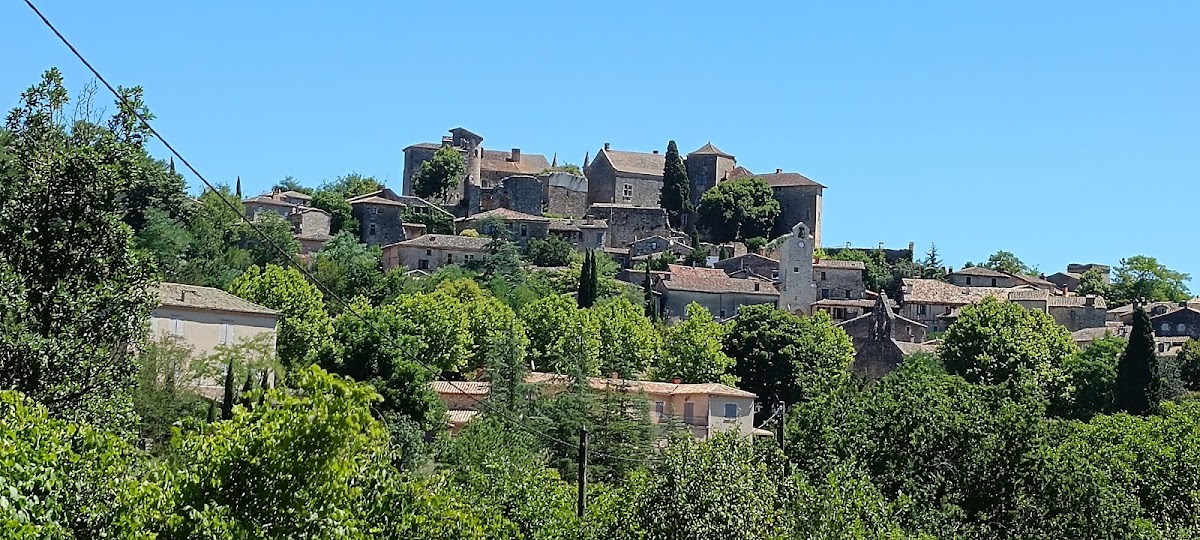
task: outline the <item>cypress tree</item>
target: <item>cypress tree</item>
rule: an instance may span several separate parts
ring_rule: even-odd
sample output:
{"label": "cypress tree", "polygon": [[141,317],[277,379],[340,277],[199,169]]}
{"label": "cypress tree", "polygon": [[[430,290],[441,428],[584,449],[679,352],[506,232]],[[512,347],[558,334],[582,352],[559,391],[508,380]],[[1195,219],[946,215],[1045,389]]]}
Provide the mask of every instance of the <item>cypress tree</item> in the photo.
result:
{"label": "cypress tree", "polygon": [[592,250],[585,251],[585,257],[583,265],[581,269],[577,300],[578,307],[583,308],[591,308],[595,301],[597,293],[597,276],[595,258]]}
{"label": "cypress tree", "polygon": [[253,371],[248,369],[247,375],[241,390],[241,402],[242,406],[249,410],[253,404],[250,395],[253,389]]}
{"label": "cypress tree", "polygon": [[683,159],[680,155],[675,141],[671,140],[668,144],[665,160],[662,189],[659,202],[660,206],[667,211],[670,225],[677,228],[682,226],[686,218],[693,210],[690,198],[690,182]]}
{"label": "cypress tree", "polygon": [[646,267],[643,285],[644,302],[645,316],[652,321],[657,321],[657,306],[653,294],[651,276],[651,272],[648,266]]}
{"label": "cypress tree", "polygon": [[214,423],[217,419],[217,415],[215,405],[215,401],[210,401],[208,410],[207,415],[207,423]]}
{"label": "cypress tree", "polygon": [[221,418],[224,420],[232,419],[232,411],[235,398],[233,366],[233,358],[231,357],[228,362],[226,375],[224,381],[224,399],[222,403],[221,414]]}
{"label": "cypress tree", "polygon": [[1132,331],[1126,348],[1117,365],[1116,394],[1116,403],[1118,410],[1137,415],[1145,415],[1157,404],[1150,401],[1154,385],[1156,366],[1156,353],[1153,333],[1149,317],[1141,305],[1136,305],[1133,320]]}

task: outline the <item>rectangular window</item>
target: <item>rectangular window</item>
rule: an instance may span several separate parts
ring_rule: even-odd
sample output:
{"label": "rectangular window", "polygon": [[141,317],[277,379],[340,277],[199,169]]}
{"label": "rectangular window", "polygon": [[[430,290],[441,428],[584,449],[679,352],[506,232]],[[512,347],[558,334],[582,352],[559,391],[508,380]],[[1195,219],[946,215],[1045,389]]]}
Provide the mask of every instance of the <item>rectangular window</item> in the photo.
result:
{"label": "rectangular window", "polygon": [[375,223],[370,223],[369,226],[368,232],[368,236],[372,236],[376,235],[377,231],[377,228]]}
{"label": "rectangular window", "polygon": [[453,263],[453,254],[451,253],[447,253],[446,260],[446,264],[448,264],[448,265]]}
{"label": "rectangular window", "polygon": [[428,256],[432,256],[432,251],[431,249],[427,249],[426,251],[426,255]]}
{"label": "rectangular window", "polygon": [[799,273],[799,267],[798,266],[793,268],[793,273]]}
{"label": "rectangular window", "polygon": [[528,228],[527,224],[523,223],[520,226],[520,236],[523,237],[527,237],[528,235]]}
{"label": "rectangular window", "polygon": [[595,238],[595,243],[598,247],[599,246],[603,245],[603,233],[601,232],[597,232]]}
{"label": "rectangular window", "polygon": [[263,210],[263,206],[259,205],[258,207],[257,205],[256,213],[264,211]]}
{"label": "rectangular window", "polygon": [[660,417],[665,414],[665,402],[661,401],[656,401],[654,407],[654,411],[656,415]]}
{"label": "rectangular window", "polygon": [[628,183],[623,184],[622,195],[624,199],[632,199],[633,195],[633,185]]}
{"label": "rectangular window", "polygon": [[971,285],[972,283],[972,278],[969,276],[967,276],[965,281],[966,285]]}
{"label": "rectangular window", "polygon": [[695,423],[694,412],[695,406],[695,402],[685,402],[684,407],[684,422],[690,424]]}
{"label": "rectangular window", "polygon": [[825,271],[822,271],[820,275],[820,279],[823,281],[827,280],[827,275]]}
{"label": "rectangular window", "polygon": [[917,314],[920,315],[926,315],[928,306],[923,304],[919,304],[918,306],[917,304]]}
{"label": "rectangular window", "polygon": [[822,289],[821,294],[821,298],[824,299],[828,299],[830,296],[830,290],[828,289]]}
{"label": "rectangular window", "polygon": [[420,259],[418,262],[418,269],[425,270],[429,269],[429,260],[427,259]]}
{"label": "rectangular window", "polygon": [[368,209],[369,214],[373,215],[377,215],[378,213],[378,208],[373,206]]}
{"label": "rectangular window", "polygon": [[998,282],[996,278],[992,278],[991,281],[991,285],[992,287],[996,287]]}
{"label": "rectangular window", "polygon": [[225,345],[231,345],[233,342],[233,330],[231,321],[221,321],[220,340],[220,344]]}
{"label": "rectangular window", "polygon": [[178,318],[171,318],[171,330],[173,337],[178,338],[182,338],[184,333],[183,326],[183,321]]}
{"label": "rectangular window", "polygon": [[779,270],[777,269],[773,269],[772,272],[772,278],[774,279],[778,279],[779,275]]}
{"label": "rectangular window", "polygon": [[728,419],[733,419],[737,418],[738,414],[737,412],[738,408],[736,403],[724,403],[724,417]]}
{"label": "rectangular window", "polygon": [[847,299],[851,299],[851,290],[847,289],[846,291],[845,298]]}

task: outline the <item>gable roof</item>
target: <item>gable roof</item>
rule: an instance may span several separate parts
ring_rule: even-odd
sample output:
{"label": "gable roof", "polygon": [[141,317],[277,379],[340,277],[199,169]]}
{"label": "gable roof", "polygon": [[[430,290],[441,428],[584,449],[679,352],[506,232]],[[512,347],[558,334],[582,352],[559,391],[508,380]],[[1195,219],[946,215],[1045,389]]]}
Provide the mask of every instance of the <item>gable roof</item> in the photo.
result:
{"label": "gable roof", "polygon": [[616,171],[633,174],[661,177],[665,167],[665,155],[661,154],[640,152],[611,150],[602,148],[600,152]]}
{"label": "gable roof", "polygon": [[1005,278],[1014,277],[1006,273],[979,266],[975,266],[973,267],[968,267],[951,273],[950,275],[960,275],[978,277],[986,277]]}
{"label": "gable roof", "polygon": [[779,266],[779,261],[753,252],[720,260],[713,264],[714,268],[719,268],[727,271],[742,268],[747,264],[768,265]]}
{"label": "gable roof", "polygon": [[487,245],[491,242],[491,238],[480,238],[456,235],[436,234],[427,234],[416,238],[394,243],[382,248],[386,250],[394,246],[415,247],[422,247],[428,249],[454,249],[483,251],[487,249]]}
{"label": "gable roof", "polygon": [[668,290],[710,293],[718,294],[723,293],[732,293],[758,295],[778,296],[778,288],[772,281],[760,279],[741,279],[731,278],[721,269],[691,267],[675,265],[668,265],[669,276],[665,279],[660,280],[661,285]]}
{"label": "gable roof", "polygon": [[507,220],[532,221],[539,222],[549,222],[552,220],[543,216],[537,216],[505,208],[498,208],[479,213],[463,218],[459,218],[454,221],[459,222],[472,222],[481,219],[493,217],[498,217]]}
{"label": "gable roof", "polygon": [[714,155],[731,158],[735,157],[718,149],[710,141],[700,148],[688,154],[689,155]]}
{"label": "gable roof", "polygon": [[215,288],[167,282],[159,284],[158,288],[160,304],[164,306],[223,311],[237,313],[247,313],[278,316],[278,312]]}
{"label": "gable roof", "polygon": [[352,200],[348,201],[351,206],[363,204],[382,205],[405,207],[409,206],[406,203],[373,195],[369,195],[367,196],[358,197]]}
{"label": "gable roof", "polygon": [[[893,311],[892,316],[893,321],[897,321],[907,326],[911,326],[923,328],[927,328],[927,325],[907,318],[901,315],[897,314]],[[835,323],[838,326],[844,326],[865,319],[869,319],[874,317],[874,312],[867,312],[863,314],[847,320]],[[895,305],[895,302],[889,300],[889,305]]]}
{"label": "gable roof", "polygon": [[511,152],[484,149],[480,166],[482,171],[493,171],[512,175],[523,174],[537,174],[551,167],[544,155],[522,153],[519,161],[511,161]]}
{"label": "gable roof", "polygon": [[554,231],[579,231],[583,228],[608,228],[606,220],[600,219],[564,219],[552,218],[550,221],[549,230]]}
{"label": "gable roof", "polygon": [[904,278],[902,282],[903,298],[904,303],[917,303],[959,305],[964,305],[977,302],[989,296],[1007,300],[1010,289],[997,287],[961,287],[938,280],[928,279]]}
{"label": "gable roof", "polygon": [[286,198],[293,198],[303,200],[311,200],[312,196],[298,191],[288,190],[288,191],[279,192],[278,196]]}
{"label": "gable roof", "polygon": [[801,174],[788,172],[778,171],[774,173],[760,174],[751,175],[754,178],[760,178],[773,188],[791,187],[798,186],[807,186],[824,188],[825,186],[816,182]]}
{"label": "gable roof", "polygon": [[[634,392],[644,392],[648,394],[669,395],[716,395],[734,397],[757,398],[756,394],[719,383],[689,383],[678,384],[665,382],[589,377],[588,382],[590,388],[597,390],[603,390],[613,387],[625,387]],[[532,372],[525,379],[526,383],[537,384],[563,385],[571,383],[568,376],[554,373]]]}

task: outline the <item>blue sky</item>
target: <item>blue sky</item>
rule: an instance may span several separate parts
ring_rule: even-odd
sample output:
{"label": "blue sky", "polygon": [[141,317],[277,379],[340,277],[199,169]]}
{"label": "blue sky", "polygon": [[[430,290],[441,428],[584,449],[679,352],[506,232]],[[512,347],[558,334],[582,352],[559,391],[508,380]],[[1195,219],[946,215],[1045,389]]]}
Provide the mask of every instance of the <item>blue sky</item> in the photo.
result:
{"label": "blue sky", "polygon": [[[240,174],[247,192],[264,189],[288,174],[313,185],[351,171],[373,175],[398,188],[405,145],[437,139],[460,124],[484,136],[484,147],[544,154],[577,164],[608,141],[617,149],[660,150],[673,138],[685,153],[711,141],[753,171],[798,171],[826,185],[824,244],[938,246],[948,264],[959,265],[1004,248],[1049,274],[1072,262],[1110,262],[1135,254],[1151,254],[1175,269],[1200,275],[1196,208],[1200,198],[1200,69],[1200,4],[1193,2],[662,2],[228,2],[109,2],[42,1],[41,8],[112,82],[144,87],[159,130],[211,180],[231,183]],[[46,67],[59,66],[74,90],[91,78],[21,2],[0,2],[0,47],[9,52],[0,73],[0,107],[10,108]]]}

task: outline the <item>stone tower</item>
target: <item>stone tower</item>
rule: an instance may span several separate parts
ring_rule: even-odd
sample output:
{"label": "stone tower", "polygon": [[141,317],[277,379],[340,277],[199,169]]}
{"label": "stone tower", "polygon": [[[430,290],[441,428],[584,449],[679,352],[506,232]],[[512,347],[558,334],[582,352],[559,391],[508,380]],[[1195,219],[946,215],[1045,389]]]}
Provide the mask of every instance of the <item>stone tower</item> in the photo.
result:
{"label": "stone tower", "polygon": [[713,187],[731,171],[736,165],[735,157],[720,150],[710,142],[695,151],[688,154],[685,161],[689,179],[690,197],[693,207],[698,207],[700,199],[704,192]]}
{"label": "stone tower", "polygon": [[778,307],[793,313],[811,314],[812,305],[816,302],[816,291],[813,279],[813,263],[814,239],[807,225],[802,221],[792,227],[791,233],[780,247],[780,274],[781,286]]}

